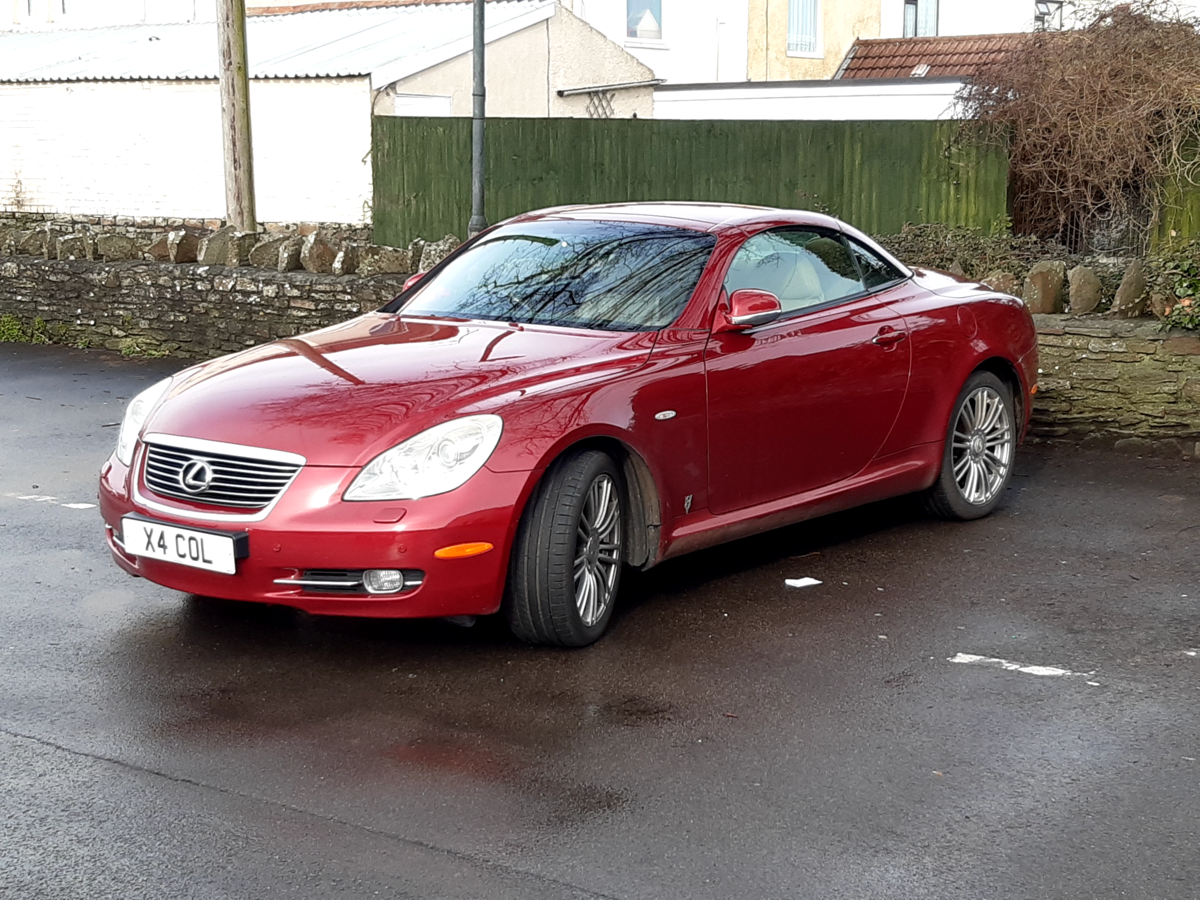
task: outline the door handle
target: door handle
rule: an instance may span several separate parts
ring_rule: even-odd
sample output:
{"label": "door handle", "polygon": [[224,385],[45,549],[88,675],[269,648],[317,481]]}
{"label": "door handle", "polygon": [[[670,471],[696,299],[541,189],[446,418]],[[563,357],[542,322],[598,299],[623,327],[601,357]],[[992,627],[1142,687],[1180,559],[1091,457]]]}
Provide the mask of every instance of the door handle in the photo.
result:
{"label": "door handle", "polygon": [[906,338],[906,332],[895,330],[886,326],[880,329],[879,333],[874,337],[872,342],[877,345],[884,346],[889,346],[898,343]]}

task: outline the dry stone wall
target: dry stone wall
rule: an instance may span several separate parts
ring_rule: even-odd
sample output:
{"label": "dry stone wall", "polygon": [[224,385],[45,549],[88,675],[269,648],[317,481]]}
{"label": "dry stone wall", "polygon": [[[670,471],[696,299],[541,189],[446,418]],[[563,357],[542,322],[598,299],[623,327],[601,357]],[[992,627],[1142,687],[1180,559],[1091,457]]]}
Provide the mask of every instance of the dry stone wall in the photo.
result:
{"label": "dry stone wall", "polygon": [[27,327],[40,318],[50,334],[73,343],[135,353],[198,359],[209,358],[274,339],[293,336],[342,321],[382,305],[399,293],[407,275],[348,277],[247,268],[130,262],[96,263],[15,257],[0,260],[0,316],[10,315]]}
{"label": "dry stone wall", "polygon": [[1039,391],[1034,400],[1032,434],[1036,437],[1115,442],[1119,449],[1197,455],[1200,432],[1200,335],[1175,329],[1165,330],[1156,322],[1076,317],[1064,315],[1035,315],[1039,341]]}

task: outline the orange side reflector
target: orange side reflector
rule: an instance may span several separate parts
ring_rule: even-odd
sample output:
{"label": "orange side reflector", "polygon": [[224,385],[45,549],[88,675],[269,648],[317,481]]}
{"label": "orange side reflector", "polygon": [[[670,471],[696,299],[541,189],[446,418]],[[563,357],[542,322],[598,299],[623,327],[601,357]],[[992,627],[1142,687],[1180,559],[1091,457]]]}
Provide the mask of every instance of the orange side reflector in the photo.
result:
{"label": "orange side reflector", "polygon": [[449,546],[436,550],[434,554],[437,559],[461,559],[481,555],[493,549],[493,544],[485,542],[475,542]]}
{"label": "orange side reflector", "polygon": [[1038,392],[1039,386],[1035,385],[1031,388],[1030,392],[1031,396],[1036,394]]}

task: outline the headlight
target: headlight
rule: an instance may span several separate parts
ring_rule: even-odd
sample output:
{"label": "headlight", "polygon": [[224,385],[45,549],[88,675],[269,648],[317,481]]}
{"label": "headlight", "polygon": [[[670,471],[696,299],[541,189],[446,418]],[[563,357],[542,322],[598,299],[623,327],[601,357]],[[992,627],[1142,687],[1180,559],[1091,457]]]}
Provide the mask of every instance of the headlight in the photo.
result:
{"label": "headlight", "polygon": [[502,419],[495,415],[478,415],[456,419],[428,429],[378,456],[363,468],[342,498],[348,501],[390,500],[411,500],[449,492],[466,483],[487,461],[497,445],[503,429]]}
{"label": "headlight", "polygon": [[127,466],[131,465],[136,443],[142,429],[150,413],[168,389],[171,379],[167,378],[157,383],[135,396],[126,409],[119,433],[116,455],[120,462]]}

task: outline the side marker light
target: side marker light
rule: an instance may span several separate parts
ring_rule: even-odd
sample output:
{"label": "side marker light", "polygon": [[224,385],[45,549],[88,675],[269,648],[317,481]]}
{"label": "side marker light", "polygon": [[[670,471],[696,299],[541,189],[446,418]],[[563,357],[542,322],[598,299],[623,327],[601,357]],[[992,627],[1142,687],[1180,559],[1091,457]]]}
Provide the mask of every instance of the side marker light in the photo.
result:
{"label": "side marker light", "polygon": [[494,549],[494,545],[486,542],[473,542],[449,546],[436,550],[434,556],[439,559],[461,559],[481,555]]}

